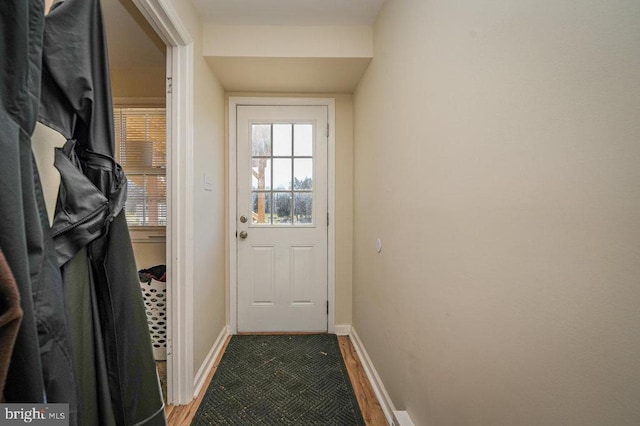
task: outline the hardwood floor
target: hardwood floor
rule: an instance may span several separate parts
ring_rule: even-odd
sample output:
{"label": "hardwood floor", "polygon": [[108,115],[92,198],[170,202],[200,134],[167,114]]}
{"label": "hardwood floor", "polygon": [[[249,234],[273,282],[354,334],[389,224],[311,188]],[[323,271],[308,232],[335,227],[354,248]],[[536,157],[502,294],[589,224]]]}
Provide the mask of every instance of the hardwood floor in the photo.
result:
{"label": "hardwood floor", "polygon": [[385,416],[368,379],[354,347],[349,336],[339,336],[338,339],[343,358],[345,362],[349,376],[364,419],[366,424],[372,426],[387,425]]}
{"label": "hardwood floor", "polygon": [[[348,336],[339,336],[338,339],[343,358],[347,367],[348,373],[361,410],[362,414],[367,426],[386,426],[387,424],[384,414],[379,404],[352,343]],[[212,369],[205,384],[199,394],[197,398],[188,405],[182,406],[177,406],[169,405],[166,409],[167,418],[170,426],[183,426],[190,425],[218,366],[221,358],[229,342],[230,337],[228,337],[221,352]]]}

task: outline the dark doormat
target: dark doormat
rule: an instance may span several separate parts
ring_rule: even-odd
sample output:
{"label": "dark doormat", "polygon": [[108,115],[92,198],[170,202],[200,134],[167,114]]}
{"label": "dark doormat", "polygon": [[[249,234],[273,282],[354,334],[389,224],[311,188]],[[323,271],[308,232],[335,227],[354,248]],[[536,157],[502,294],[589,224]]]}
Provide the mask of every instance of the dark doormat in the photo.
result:
{"label": "dark doormat", "polygon": [[323,334],[322,335],[232,336],[229,344],[193,421],[194,425],[365,425],[335,335]]}

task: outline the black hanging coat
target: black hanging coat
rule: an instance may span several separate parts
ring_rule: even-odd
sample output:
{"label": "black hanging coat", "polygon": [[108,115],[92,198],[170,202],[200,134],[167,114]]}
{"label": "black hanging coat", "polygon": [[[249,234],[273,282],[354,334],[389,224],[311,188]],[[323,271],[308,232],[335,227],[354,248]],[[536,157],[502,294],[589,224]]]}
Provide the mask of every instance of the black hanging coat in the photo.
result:
{"label": "black hanging coat", "polygon": [[[44,16],[44,4],[42,0],[1,0],[0,5],[0,249],[4,254],[19,294],[23,316],[12,352],[3,395],[7,402],[57,402],[70,403],[70,424],[76,424],[76,381],[64,305],[62,281],[52,240],[39,176],[31,148],[31,137],[36,123],[39,101],[41,72]],[[12,307],[3,300],[0,304],[0,316]],[[1,351],[10,351],[12,347],[2,347]]]}
{"label": "black hanging coat", "polygon": [[122,169],[114,160],[113,116],[105,37],[99,0],[61,0],[54,5],[45,22],[42,87],[39,120],[68,138],[65,147],[56,150],[55,165],[61,175],[61,185],[52,229],[59,264],[62,268],[74,352],[77,358],[76,369],[81,395],[80,424],[167,424],[151,346],[151,342],[130,239],[123,209],[126,196],[127,181]]}

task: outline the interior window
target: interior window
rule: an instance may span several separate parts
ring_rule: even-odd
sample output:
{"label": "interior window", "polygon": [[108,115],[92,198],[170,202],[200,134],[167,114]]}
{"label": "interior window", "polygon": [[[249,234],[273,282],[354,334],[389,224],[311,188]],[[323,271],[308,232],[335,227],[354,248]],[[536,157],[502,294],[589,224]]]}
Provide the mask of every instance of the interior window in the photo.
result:
{"label": "interior window", "polygon": [[165,108],[133,108],[114,108],[114,122],[117,160],[123,168],[128,178],[128,193],[125,210],[129,227],[166,227],[167,210],[166,195],[166,117]]}

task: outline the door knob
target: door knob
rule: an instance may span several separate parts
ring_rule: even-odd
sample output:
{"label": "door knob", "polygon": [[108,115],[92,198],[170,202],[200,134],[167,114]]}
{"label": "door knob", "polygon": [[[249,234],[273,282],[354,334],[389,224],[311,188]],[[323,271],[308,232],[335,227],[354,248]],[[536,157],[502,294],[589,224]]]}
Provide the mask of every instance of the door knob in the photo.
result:
{"label": "door knob", "polygon": [[244,216],[241,216],[239,220],[240,220],[241,223],[246,223],[247,221],[247,217],[243,215]]}
{"label": "door knob", "polygon": [[239,234],[239,237],[242,239],[246,239],[248,235],[249,234],[245,231],[241,231]]}

